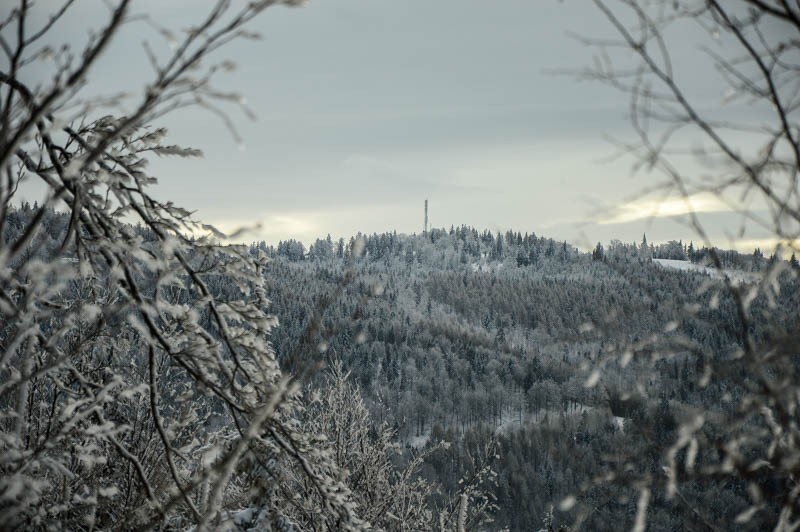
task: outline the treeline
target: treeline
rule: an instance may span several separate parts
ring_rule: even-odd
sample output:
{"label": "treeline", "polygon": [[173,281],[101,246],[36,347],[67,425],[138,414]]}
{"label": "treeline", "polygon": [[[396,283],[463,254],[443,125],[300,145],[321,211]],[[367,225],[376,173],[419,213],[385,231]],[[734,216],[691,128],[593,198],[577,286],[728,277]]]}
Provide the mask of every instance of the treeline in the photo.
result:
{"label": "treeline", "polygon": [[[316,239],[307,249],[301,241],[293,239],[282,241],[274,246],[261,241],[250,246],[271,258],[282,258],[295,262],[307,260],[316,261],[352,258],[354,248],[358,255],[373,261],[401,255],[407,264],[428,263],[438,255],[418,255],[429,241],[441,250],[449,248],[447,257],[438,256],[442,261],[438,265],[453,266],[453,261],[463,264],[486,260],[515,263],[518,267],[550,262],[554,257],[563,263],[585,255],[568,243],[538,236],[534,233],[480,231],[468,226],[446,229],[433,229],[425,235],[399,235],[395,232],[366,235],[358,234],[347,239],[333,240],[330,235],[323,239]],[[664,259],[690,261],[694,263],[715,266],[717,259],[723,268],[757,272],[762,271],[781,257],[774,252],[767,255],[758,247],[748,254],[730,250],[700,246],[678,240],[659,243],[649,243],[645,234],[642,241],[626,243],[614,238],[605,246],[599,242],[592,252],[586,254],[594,259],[639,260]],[[800,268],[800,263],[794,252],[788,260],[793,267]]]}
{"label": "treeline", "polygon": [[[680,240],[671,240],[667,242],[655,244],[648,242],[645,234],[641,243],[624,243],[617,239],[613,240],[605,247],[599,242],[592,253],[592,257],[596,260],[608,257],[616,259],[629,259],[633,258],[648,259],[660,259],[679,260],[716,267],[716,260],[722,268],[757,272],[761,271],[782,258],[775,252],[766,255],[759,247],[755,248],[751,254],[745,254],[732,250],[725,250],[717,248],[709,248],[705,246],[696,247],[693,242],[685,243]],[[794,268],[800,267],[796,254],[792,253],[788,263]]]}
{"label": "treeline", "polygon": [[[559,242],[532,234],[511,231],[493,233],[487,230],[482,231],[466,226],[447,229],[433,229],[424,235],[399,235],[395,232],[369,235],[358,234],[346,240],[342,237],[334,242],[329,234],[325,239],[316,239],[307,250],[302,243],[293,239],[278,242],[277,246],[268,245],[263,241],[252,244],[252,248],[261,252],[272,258],[281,257],[294,262],[306,260],[319,261],[333,258],[350,259],[355,254],[369,261],[387,260],[401,257],[407,265],[429,263],[433,260],[446,260],[452,264],[465,264],[475,260],[501,261],[509,259],[520,265],[538,264],[540,258],[544,261],[555,257],[563,261],[579,256],[578,250],[564,242]],[[440,253],[444,251],[448,252],[445,258]]]}

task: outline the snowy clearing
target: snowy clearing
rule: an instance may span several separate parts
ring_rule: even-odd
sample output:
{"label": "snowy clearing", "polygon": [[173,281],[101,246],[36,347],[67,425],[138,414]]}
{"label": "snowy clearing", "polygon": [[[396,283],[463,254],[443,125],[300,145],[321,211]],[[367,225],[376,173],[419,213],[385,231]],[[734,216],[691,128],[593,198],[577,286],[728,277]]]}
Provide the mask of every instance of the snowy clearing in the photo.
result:
{"label": "snowy clearing", "polygon": [[744,283],[757,282],[761,277],[759,273],[755,272],[747,272],[739,270],[719,270],[715,268],[699,264],[693,263],[687,260],[663,259],[653,259],[653,262],[663,267],[671,269],[675,269],[683,271],[693,271],[721,279],[726,277],[735,283]]}

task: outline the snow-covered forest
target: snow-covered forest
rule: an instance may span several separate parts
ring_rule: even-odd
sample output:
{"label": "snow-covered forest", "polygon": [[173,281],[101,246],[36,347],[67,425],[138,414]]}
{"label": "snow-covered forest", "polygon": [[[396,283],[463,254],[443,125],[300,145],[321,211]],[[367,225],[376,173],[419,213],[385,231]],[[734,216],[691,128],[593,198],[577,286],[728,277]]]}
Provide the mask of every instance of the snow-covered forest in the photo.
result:
{"label": "snow-covered forest", "polygon": [[[232,42],[257,40],[252,21],[277,4],[297,6],[299,1],[216,2],[189,28],[167,29],[155,14],[132,13],[132,0],[104,2],[103,21],[80,45],[51,43],[53,32],[76,5],[70,0],[39,10],[24,0],[0,9],[0,530],[619,530],[795,530],[800,524],[800,374],[800,262],[797,258],[800,224],[798,93],[800,10],[784,1],[737,0],[734,9],[717,2],[592,2],[619,40],[582,39],[602,55],[589,70],[571,73],[628,94],[635,142],[617,145],[636,165],[665,178],[644,192],[684,201],[679,220],[696,238],[600,242],[588,250],[521,228],[500,232],[465,226],[429,228],[418,234],[388,232],[269,243],[222,232],[180,205],[181,197],[163,199],[150,160],[203,157],[200,150],[170,143],[161,121],[179,111],[205,112],[238,140],[230,110],[249,112],[243,96],[217,88],[218,76],[234,73],[234,65],[216,54]],[[672,28],[695,23],[707,38],[734,46],[739,55],[706,54],[730,87],[724,119],[693,103],[670,59]],[[129,93],[86,96],[84,92],[110,44],[137,24],[146,25],[168,44],[142,47],[151,75]],[[743,236],[748,223],[767,233],[771,247],[744,253],[718,246],[695,208],[698,198],[725,206]],[[609,47],[625,49],[633,65],[613,63],[605,53]],[[683,169],[686,153],[707,163],[702,175]],[[768,109],[768,125],[741,111],[740,104]],[[701,147],[676,132],[690,128],[709,144]]]}
{"label": "snow-covered forest", "polygon": [[[432,456],[424,472],[448,491],[457,490],[459,477],[470,472],[473,449],[492,442],[499,450],[491,465],[498,475],[491,491],[497,505],[496,526],[523,531],[542,520],[551,505],[576,492],[592,513],[585,525],[591,530],[633,526],[636,504],[633,490],[585,485],[610,471],[608,462],[629,460],[643,471],[660,472],[663,449],[677,438],[679,424],[701,410],[707,420],[703,435],[711,444],[737,416],[737,398],[749,385],[747,367],[731,362],[728,374],[704,383],[707,366],[721,362],[738,343],[736,306],[717,270],[702,271],[710,250],[673,242],[655,246],[640,242],[607,246],[602,257],[541,236],[511,232],[498,234],[462,227],[413,236],[391,233],[357,236],[347,241],[318,240],[302,255],[298,243],[284,242],[274,248],[254,243],[250,253],[263,252],[274,259],[266,267],[268,286],[280,324],[271,337],[278,353],[316,353],[302,364],[342,360],[375,418],[394,428],[402,444],[419,449],[445,439],[454,445]],[[687,483],[680,488],[691,507],[657,493],[651,502],[652,530],[702,527],[702,521],[689,508],[702,508],[702,519],[711,523],[731,522],[749,506],[738,485],[712,479]],[[772,306],[765,296],[753,300],[751,312],[771,317],[754,324],[751,334],[759,345],[783,336],[795,327],[800,299],[795,271],[785,271],[774,280],[781,287]],[[777,258],[716,251],[727,263],[723,275],[733,279],[747,277],[754,286]],[[766,528],[779,509],[774,505],[748,524],[754,530]],[[631,350],[628,362],[609,359],[622,345]],[[597,385],[587,386],[587,377],[599,366],[604,373]],[[777,491],[763,499],[778,505]],[[698,460],[713,462],[717,456],[702,455]],[[558,515],[558,523],[570,524],[567,515]],[[296,360],[282,361],[290,368]]]}
{"label": "snow-covered forest", "polygon": [[[711,446],[739,416],[737,400],[751,384],[746,367],[724,359],[738,343],[736,304],[725,288],[726,277],[756,285],[776,262],[786,266],[775,278],[775,301],[757,295],[750,310],[770,319],[754,323],[751,336],[759,344],[786,337],[796,326],[798,304],[797,261],[714,250],[726,260],[726,270],[704,268],[711,250],[675,242],[614,244],[589,253],[535,234],[481,232],[464,226],[420,235],[376,234],[343,240],[319,239],[307,249],[297,241],[245,246],[240,251],[262,265],[259,273],[276,319],[267,337],[284,374],[295,376],[292,404],[284,406],[288,432],[238,465],[221,497],[222,523],[229,527],[319,526],[305,508],[324,502],[279,445],[290,443],[308,451],[329,481],[340,477],[341,507],[378,527],[424,529],[438,525],[439,515],[455,515],[466,493],[469,512],[478,528],[525,530],[548,519],[557,525],[572,524],[572,513],[558,511],[560,502],[572,496],[592,509],[585,526],[602,530],[632,524],[637,501],[633,487],[590,482],[609,473],[615,461],[656,473],[662,466],[663,452],[678,436],[681,423],[703,411],[702,444]],[[166,358],[148,369],[145,328],[130,311],[107,323],[95,297],[107,298],[106,279],[78,280],[74,251],[61,248],[70,223],[68,215],[26,204],[8,211],[3,241],[19,242],[38,215],[41,228],[9,266],[23,271],[49,260],[69,282],[46,285],[56,312],[37,334],[80,345],[87,354],[61,376],[37,362],[21,405],[18,395],[6,392],[8,411],[25,454],[6,454],[6,501],[28,502],[29,508],[6,506],[6,523],[79,524],[89,517],[99,527],[132,526],[143,518],[141,473],[150,485],[167,481],[170,468],[192,479],[192,469],[214,464],[238,439],[222,400]],[[732,521],[749,507],[739,485],[712,477],[682,482],[683,504],[656,491],[650,504],[651,528],[666,530]],[[151,312],[167,316],[176,307],[197,308],[196,327],[209,327],[214,317],[204,306],[204,296],[181,281],[144,276],[137,281],[141,293],[166,296]],[[765,475],[764,508],[746,525],[756,531],[768,526],[778,512],[780,487]],[[35,473],[58,463],[51,453],[68,458],[80,477],[64,479],[59,487],[40,484]],[[232,273],[211,276],[203,283],[218,301],[231,300],[243,290]],[[154,233],[143,226],[125,226],[144,254],[153,251]],[[72,305],[81,306],[81,319],[64,326],[57,317]],[[171,522],[178,527],[191,507],[177,499]],[[148,397],[153,383],[146,373],[158,370],[159,398]],[[719,456],[705,452],[696,457],[699,466],[714,464]],[[196,486],[194,505],[207,504],[207,489]],[[708,367],[724,363],[727,372],[708,380]],[[612,358],[621,345],[631,350],[628,362]],[[19,337],[23,331],[8,322],[6,337]],[[28,375],[9,373],[9,389]],[[586,382],[597,367],[604,373],[597,383]],[[293,508],[294,492],[309,500]],[[159,438],[170,438],[166,454]],[[161,421],[148,416],[155,406]],[[212,260],[203,254],[191,262]]]}

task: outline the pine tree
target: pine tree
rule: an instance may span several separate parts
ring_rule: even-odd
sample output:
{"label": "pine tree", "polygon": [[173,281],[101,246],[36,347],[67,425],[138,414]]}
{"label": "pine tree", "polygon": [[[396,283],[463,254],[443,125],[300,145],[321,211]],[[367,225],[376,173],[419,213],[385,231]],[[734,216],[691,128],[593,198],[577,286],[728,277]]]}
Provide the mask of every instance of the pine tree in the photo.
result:
{"label": "pine tree", "polygon": [[604,249],[601,243],[599,241],[596,246],[592,252],[592,259],[596,261],[603,261],[605,257]]}

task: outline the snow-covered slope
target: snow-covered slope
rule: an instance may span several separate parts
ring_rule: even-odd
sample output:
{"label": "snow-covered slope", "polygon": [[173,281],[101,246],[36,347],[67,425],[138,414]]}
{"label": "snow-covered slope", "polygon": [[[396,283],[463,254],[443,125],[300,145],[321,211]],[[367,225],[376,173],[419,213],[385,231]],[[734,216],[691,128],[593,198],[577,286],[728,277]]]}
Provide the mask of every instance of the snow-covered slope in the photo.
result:
{"label": "snow-covered slope", "polygon": [[663,267],[685,271],[694,271],[708,275],[712,277],[719,278],[727,277],[735,283],[744,283],[757,282],[760,278],[760,274],[756,272],[747,272],[739,270],[733,270],[727,269],[721,271],[715,268],[699,264],[693,263],[687,260],[661,259],[653,259],[653,262],[658,264]]}

